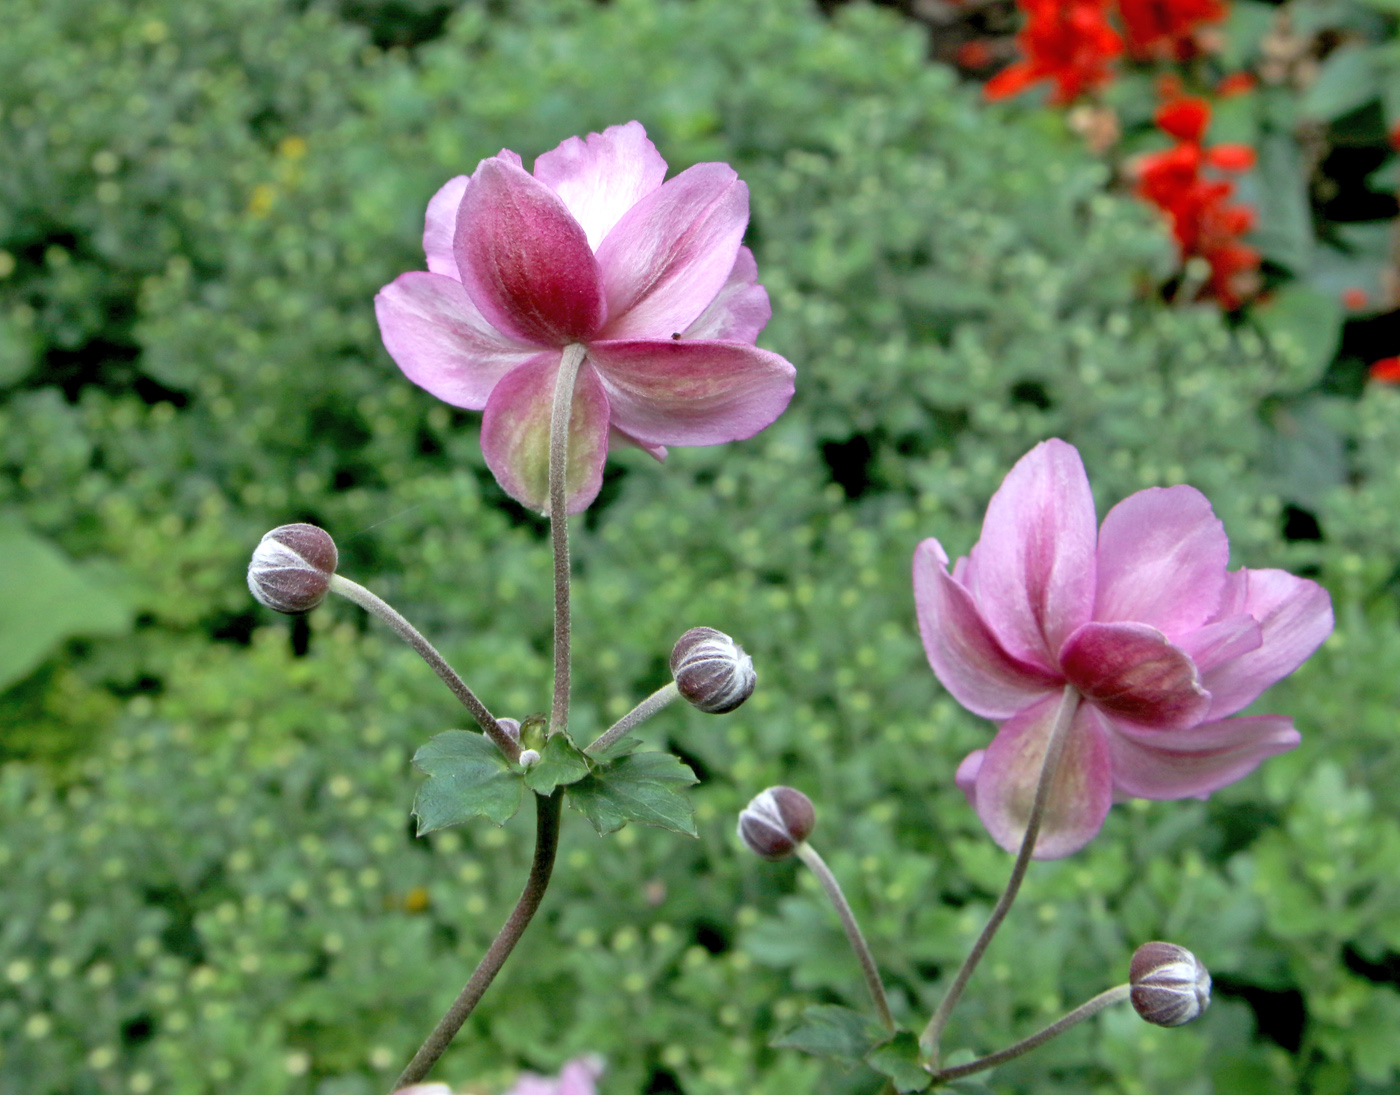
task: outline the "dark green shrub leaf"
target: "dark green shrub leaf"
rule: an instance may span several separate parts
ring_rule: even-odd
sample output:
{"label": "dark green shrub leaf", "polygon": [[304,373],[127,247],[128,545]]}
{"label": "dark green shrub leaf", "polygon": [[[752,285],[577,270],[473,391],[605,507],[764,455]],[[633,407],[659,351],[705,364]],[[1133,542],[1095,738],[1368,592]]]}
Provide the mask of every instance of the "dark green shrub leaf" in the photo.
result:
{"label": "dark green shrub leaf", "polygon": [[523,777],[493,743],[482,734],[459,730],[450,730],[437,735],[418,750],[412,763],[429,777],[416,794],[413,813],[418,819],[418,836],[461,823],[475,816],[484,816],[501,825],[518,810],[523,792]]}
{"label": "dark green shrub leaf", "polygon": [[696,835],[692,807],[681,789],[698,781],[690,768],[670,754],[653,752],[624,757],[615,763],[597,769],[587,778],[568,787],[571,805],[586,815],[600,835],[615,831],[631,820],[692,836]]}
{"label": "dark green shrub leaf", "polygon": [[912,1032],[900,1031],[894,1038],[875,1048],[867,1054],[866,1061],[873,1068],[890,1078],[899,1093],[922,1092],[930,1086],[933,1077],[920,1065],[920,1055],[917,1037]]}

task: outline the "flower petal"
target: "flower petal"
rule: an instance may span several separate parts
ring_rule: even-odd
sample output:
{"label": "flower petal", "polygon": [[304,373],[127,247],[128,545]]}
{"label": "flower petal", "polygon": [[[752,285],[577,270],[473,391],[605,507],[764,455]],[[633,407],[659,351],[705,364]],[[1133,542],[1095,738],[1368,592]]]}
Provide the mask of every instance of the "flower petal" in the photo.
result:
{"label": "flower petal", "polygon": [[[535,512],[549,512],[549,439],[554,391],[560,360],[557,354],[540,355],[509,373],[493,390],[483,416],[481,442],[486,461],[502,488],[512,497]],[[586,361],[578,371],[571,410],[567,475],[567,513],[577,513],[587,508],[600,489],[607,448],[609,414],[608,401],[594,367]]]}
{"label": "flower petal", "polygon": [[1000,720],[1009,718],[1042,699],[1047,692],[1063,682],[1060,678],[1012,657],[1003,648],[979,614],[970,594],[946,572],[947,556],[936,538],[922,541],[914,552],[913,577],[916,612],[919,628],[928,660],[940,682],[960,704],[981,717]]}
{"label": "flower petal", "polygon": [[766,288],[756,283],[757,267],[753,254],[749,248],[741,246],[728,279],[712,303],[682,334],[683,339],[708,339],[742,341],[752,344],[770,319],[772,312]]}
{"label": "flower petal", "polygon": [[638,448],[646,452],[660,462],[664,462],[667,455],[667,446],[647,443],[642,441],[620,429],[615,425],[611,425],[609,432],[609,450],[616,446],[626,446]]}
{"label": "flower petal", "polygon": [[[1002,725],[976,770],[974,798],[978,815],[994,840],[1007,851],[1016,852],[1025,833],[1053,723],[1062,697],[1053,693]],[[1081,703],[1074,717],[1059,768],[1053,780],[1049,801],[1033,858],[1050,859],[1066,856],[1086,845],[1099,830],[1112,802],[1112,769],[1102,716],[1089,704]]]}
{"label": "flower petal", "polygon": [[1079,454],[1071,445],[1055,438],[1037,445],[1015,465],[989,503],[980,539],[968,559],[968,582],[982,615],[1011,656],[1048,670],[1057,665],[1059,647],[1073,630],[1091,618],[1094,597],[1096,524],[1093,499]]}
{"label": "flower petal", "polygon": [[599,246],[596,257],[606,291],[608,322],[600,337],[611,339],[634,338],[668,338],[685,330],[705,311],[729,279],[748,219],[748,190],[729,165],[708,162],[691,167],[646,196],[624,214]]}
{"label": "flower petal", "polygon": [[1276,569],[1241,570],[1229,575],[1221,612],[1245,612],[1258,622],[1262,635],[1262,645],[1205,673],[1203,683],[1213,696],[1210,717],[1219,718],[1243,709],[1268,687],[1294,671],[1332,633],[1333,617],[1329,593],[1316,583]]}
{"label": "flower petal", "polygon": [[459,207],[470,180],[465,174],[451,179],[434,194],[427,207],[423,241],[429,271],[460,281],[453,244]]}
{"label": "flower petal", "polygon": [[1301,739],[1289,718],[1278,716],[1255,716],[1217,720],[1182,731],[1160,733],[1113,725],[1109,737],[1113,759],[1114,781],[1119,790],[1132,797],[1167,800],[1206,795],[1249,774],[1262,760],[1295,747]]}
{"label": "flower petal", "polygon": [[1262,629],[1252,616],[1241,613],[1221,619],[1189,632],[1175,642],[1192,660],[1203,677],[1216,667],[1262,646]]}
{"label": "flower petal", "polygon": [[492,325],[508,334],[543,346],[558,347],[590,338],[602,324],[607,312],[598,265],[582,228],[553,191],[503,156],[482,160],[465,191],[459,208],[453,246],[461,279],[473,301]]}
{"label": "flower petal", "polygon": [[1185,728],[1199,723],[1210,707],[1211,695],[1202,687],[1196,666],[1185,652],[1170,643],[1162,632],[1145,624],[1092,622],[1073,632],[1061,652],[1061,664],[1067,678],[1094,704],[1111,715],[1160,730]]}
{"label": "flower petal", "polygon": [[1127,498],[1109,511],[1099,532],[1097,556],[1097,589],[1093,619],[1101,622],[1132,621],[1152,625],[1174,640],[1213,616],[1219,606],[1229,559],[1229,545],[1224,529],[1205,496],[1190,486],[1144,489]]}
{"label": "flower petal", "polygon": [[737,342],[668,340],[605,341],[589,344],[589,355],[602,376],[617,427],[646,444],[708,445],[749,438],[773,422],[785,409],[794,391],[794,366],[776,354]]}
{"label": "flower petal", "polygon": [[497,382],[513,369],[540,353],[540,348],[509,339],[489,325],[458,282],[446,276],[418,271],[401,275],[375,295],[375,308],[385,348],[410,380],[451,405],[481,410]]}
{"label": "flower petal", "polygon": [[628,209],[662,185],[668,167],[638,121],[632,121],[624,125],[608,127],[602,134],[590,133],[586,138],[570,137],[553,150],[536,158],[533,176],[554,190],[577,222],[584,228],[590,248],[596,252],[603,239]]}

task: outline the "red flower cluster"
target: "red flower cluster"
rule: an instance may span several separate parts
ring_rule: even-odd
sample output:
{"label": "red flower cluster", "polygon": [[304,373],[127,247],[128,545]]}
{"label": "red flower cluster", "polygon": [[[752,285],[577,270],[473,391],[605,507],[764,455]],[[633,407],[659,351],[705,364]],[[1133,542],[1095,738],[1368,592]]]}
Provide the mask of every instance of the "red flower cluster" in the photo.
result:
{"label": "red flower cluster", "polygon": [[1097,88],[1109,83],[1113,74],[1109,63],[1123,51],[1121,39],[1108,20],[1108,0],[1017,0],[1027,17],[1026,24],[1016,38],[1024,58],[1011,64],[986,83],[984,91],[988,99],[1001,99],[1017,94],[1031,85],[1046,79],[1055,81],[1049,101],[1059,104],[1071,102],[1083,91]]}
{"label": "red flower cluster", "polygon": [[1223,0],[1118,0],[1128,52],[1135,58],[1187,60],[1196,53],[1195,31],[1202,24],[1222,21],[1227,11]]}
{"label": "red flower cluster", "polygon": [[1254,152],[1248,145],[1222,144],[1206,149],[1202,143],[1210,118],[1210,105],[1200,98],[1172,98],[1157,110],[1156,125],[1176,140],[1170,148],[1143,156],[1136,165],[1138,194],[1167,214],[1183,261],[1199,256],[1210,265],[1209,291],[1227,310],[1237,308],[1257,287],[1260,254],[1238,240],[1254,225],[1254,212],[1247,207],[1230,203],[1235,187],[1230,180],[1207,178],[1203,173],[1206,168],[1232,172],[1246,171],[1254,164]]}
{"label": "red flower cluster", "polygon": [[1197,50],[1195,35],[1201,24],[1220,21],[1226,14],[1225,0],[1116,0],[1123,32],[1121,36],[1108,19],[1112,0],[1016,0],[1027,20],[1016,40],[1023,57],[993,77],[983,89],[989,99],[1007,98],[1044,79],[1055,82],[1049,100],[1057,105],[1073,101],[1081,92],[1105,86],[1113,77],[1111,62],[1125,50],[1137,59],[1189,59]]}

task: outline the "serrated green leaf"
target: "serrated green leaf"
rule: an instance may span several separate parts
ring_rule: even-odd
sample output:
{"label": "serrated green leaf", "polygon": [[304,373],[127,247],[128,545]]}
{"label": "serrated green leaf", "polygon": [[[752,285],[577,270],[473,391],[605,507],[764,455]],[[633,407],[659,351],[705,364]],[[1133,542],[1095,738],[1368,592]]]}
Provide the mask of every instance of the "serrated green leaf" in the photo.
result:
{"label": "serrated green leaf", "polygon": [[642,743],[641,739],[630,735],[624,735],[606,748],[595,753],[588,754],[594,761],[603,762],[614,760],[634,752]]}
{"label": "serrated green leaf", "polygon": [[849,1064],[861,1062],[885,1032],[872,1018],[849,1008],[832,1005],[816,1005],[806,1008],[799,1024],[770,1043],[774,1048],[793,1048],[812,1055]]}
{"label": "serrated green leaf", "polygon": [[0,691],[20,679],[36,667],[59,642],[72,636],[120,633],[130,625],[130,611],[119,599],[93,582],[49,544],[16,523],[0,522],[0,604],[5,605],[0,614]]}
{"label": "serrated green leaf", "polygon": [[525,774],[524,780],[527,787],[538,794],[546,796],[553,793],[556,787],[575,783],[589,774],[588,764],[582,754],[563,733],[550,737],[545,743],[539,759]]}
{"label": "serrated green leaf", "polygon": [[518,811],[524,788],[524,778],[494,744],[482,734],[458,730],[450,730],[437,735],[418,750],[412,764],[430,777],[419,787],[412,812],[418,819],[418,836],[461,823],[475,816],[484,816],[501,825]]}
{"label": "serrated green leaf", "polygon": [[599,767],[590,776],[568,787],[570,804],[588,817],[600,835],[615,831],[631,820],[688,835],[696,835],[692,807],[681,789],[697,782],[693,772],[676,757],[666,753],[650,752],[626,756],[611,764]]}
{"label": "serrated green leaf", "polygon": [[911,1032],[901,1031],[889,1040],[871,1050],[865,1057],[866,1062],[877,1071],[889,1077],[900,1095],[926,1090],[932,1084],[932,1076],[920,1065],[920,1052],[917,1038]]}

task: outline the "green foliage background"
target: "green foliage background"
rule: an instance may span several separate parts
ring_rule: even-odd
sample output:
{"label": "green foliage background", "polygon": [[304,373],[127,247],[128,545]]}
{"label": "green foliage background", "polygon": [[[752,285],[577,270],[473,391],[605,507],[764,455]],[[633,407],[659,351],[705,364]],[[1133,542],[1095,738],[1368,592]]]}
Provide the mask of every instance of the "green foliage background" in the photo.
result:
{"label": "green foliage background", "polygon": [[[515,898],[529,858],[529,818],[410,837],[413,749],[464,718],[420,662],[343,603],[293,625],[254,608],[242,572],[260,533],[286,520],[315,520],[337,536],[345,573],[379,591],[433,637],[496,712],[523,717],[547,706],[550,562],[541,524],[505,500],[481,463],[474,416],[441,405],[403,380],[379,344],[370,302],[377,287],[421,262],[421,211],[437,185],[505,145],[530,158],[569,135],[638,117],[673,167],[728,159],[753,193],[752,243],[775,310],[762,342],[798,365],[798,397],[779,423],[744,445],[615,459],[602,500],[576,525],[577,737],[585,741],[665,680],[670,643],[694,623],[730,631],[756,658],[760,690],[723,720],[672,708],[642,731],[696,768],[699,840],[633,826],[604,841],[569,814],[556,882],[537,925],[439,1070],[444,1079],[483,1092],[584,1051],[606,1055],[605,1093],[874,1093],[878,1080],[767,1046],[811,1002],[862,1004],[856,970],[808,877],[742,854],[731,832],[738,807],[765,785],[792,782],[819,803],[817,843],[843,881],[888,974],[896,1011],[916,1023],[977,930],[1009,867],[951,783],[957,761],[990,733],[943,694],[924,662],[913,622],[908,559],[924,535],[962,552],[975,540],[984,503],[1015,459],[1042,437],[1063,436],[1082,450],[1102,510],[1142,485],[1191,482],[1208,493],[1231,534],[1236,563],[1314,574],[1333,591],[1339,630],[1318,657],[1262,704],[1296,717],[1304,745],[1206,802],[1121,805],[1085,853],[1037,868],[950,1031],[954,1044],[990,1051],[1121,978],[1136,943],[1166,937],[1192,947],[1217,975],[1217,1004],[1197,1026],[1165,1032],[1117,1012],[996,1073],[991,1089],[1009,1092],[1386,1092],[1400,1090],[1400,766],[1393,742],[1400,685],[1394,516],[1400,509],[1400,395],[1375,388],[1345,399],[1321,382],[1334,349],[1305,290],[1233,326],[1209,308],[1166,309],[1151,291],[1173,260],[1165,232],[1048,113],[992,109],[925,59],[922,37],[888,13],[853,5],[829,21],[803,0],[566,0],[460,5],[439,37],[408,52],[370,44],[380,9],[288,5],[277,0],[13,0],[0,60],[0,500],[8,594],[0,632],[0,1041],[0,1089],[34,1095],[134,1092],[359,1095],[382,1090],[453,995]],[[1279,533],[1288,504],[1317,514],[1325,539],[1288,542]]]}

